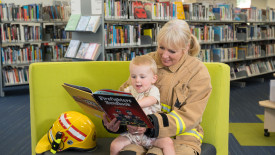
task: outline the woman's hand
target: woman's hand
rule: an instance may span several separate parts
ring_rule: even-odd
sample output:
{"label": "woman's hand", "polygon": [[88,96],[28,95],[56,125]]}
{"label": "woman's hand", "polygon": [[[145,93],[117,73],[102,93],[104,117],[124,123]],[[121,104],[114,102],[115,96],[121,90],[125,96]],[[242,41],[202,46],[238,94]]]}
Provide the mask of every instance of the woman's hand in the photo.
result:
{"label": "woman's hand", "polygon": [[106,114],[103,114],[103,122],[105,127],[109,130],[113,132],[117,132],[119,129],[120,125],[120,121],[116,121],[118,120],[115,118],[109,122],[107,118]]}
{"label": "woman's hand", "polygon": [[147,130],[146,129],[145,127],[139,127],[135,126],[127,125],[128,131],[130,134],[145,134],[143,133]]}

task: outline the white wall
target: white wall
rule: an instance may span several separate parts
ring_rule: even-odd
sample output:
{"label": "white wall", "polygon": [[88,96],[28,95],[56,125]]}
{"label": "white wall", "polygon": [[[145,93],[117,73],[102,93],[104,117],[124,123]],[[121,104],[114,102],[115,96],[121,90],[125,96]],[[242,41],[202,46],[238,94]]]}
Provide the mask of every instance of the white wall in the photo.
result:
{"label": "white wall", "polygon": [[256,8],[266,9],[267,5],[267,0],[251,0],[251,6],[258,7]]}
{"label": "white wall", "polygon": [[183,1],[188,3],[199,2],[206,2],[210,4],[223,3],[228,3],[229,4],[230,3],[234,5],[235,7],[236,5],[236,1],[238,0],[185,0]]}
{"label": "white wall", "polygon": [[275,8],[275,1],[273,0],[267,0],[267,6],[269,6],[271,8]]}

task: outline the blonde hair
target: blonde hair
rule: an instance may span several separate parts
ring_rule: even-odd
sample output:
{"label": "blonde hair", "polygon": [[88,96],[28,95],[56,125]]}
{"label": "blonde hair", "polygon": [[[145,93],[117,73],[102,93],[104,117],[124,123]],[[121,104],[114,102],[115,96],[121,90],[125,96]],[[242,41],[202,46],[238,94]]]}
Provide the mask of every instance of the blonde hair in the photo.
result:
{"label": "blonde hair", "polygon": [[140,55],[142,56],[137,56],[133,59],[132,60],[130,63],[130,65],[132,64],[140,66],[141,65],[151,66],[150,67],[151,69],[155,76],[156,74],[157,76],[157,66],[155,60],[151,57],[147,55]]}
{"label": "blonde hair", "polygon": [[194,56],[195,56],[199,53],[200,49],[200,45],[197,39],[191,32],[189,26],[184,20],[174,19],[166,23],[160,30],[158,34],[157,39],[158,45],[161,44],[165,45],[170,49],[185,49],[189,47],[189,52],[188,50],[189,55]]}

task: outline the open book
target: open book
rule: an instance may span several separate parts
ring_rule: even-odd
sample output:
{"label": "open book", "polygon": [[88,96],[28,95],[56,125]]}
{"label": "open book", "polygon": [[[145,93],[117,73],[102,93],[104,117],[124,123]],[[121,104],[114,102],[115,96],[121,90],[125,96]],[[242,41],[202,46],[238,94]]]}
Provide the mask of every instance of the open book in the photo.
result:
{"label": "open book", "polygon": [[145,114],[140,106],[133,96],[129,93],[121,91],[114,90],[108,89],[104,89],[93,92],[87,87],[78,86],[65,83],[62,85],[66,90],[73,98],[86,113],[96,116],[102,119],[103,112],[104,114],[105,112],[110,121],[114,118],[117,118],[117,120],[121,121],[121,125],[131,125],[150,128],[154,128],[152,124]]}

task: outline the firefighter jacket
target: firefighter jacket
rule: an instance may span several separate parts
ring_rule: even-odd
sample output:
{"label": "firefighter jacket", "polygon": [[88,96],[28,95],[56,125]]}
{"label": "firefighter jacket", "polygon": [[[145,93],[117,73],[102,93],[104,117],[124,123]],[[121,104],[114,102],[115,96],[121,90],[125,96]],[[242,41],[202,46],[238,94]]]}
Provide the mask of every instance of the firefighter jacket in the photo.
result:
{"label": "firefighter jacket", "polygon": [[[179,144],[185,144],[191,147],[197,151],[197,152],[201,152],[201,145],[203,138],[203,130],[200,124],[202,120],[202,116],[212,89],[210,76],[208,71],[205,65],[199,60],[195,57],[184,54],[177,64],[169,67],[163,66],[159,56],[156,52],[148,53],[149,56],[153,57],[157,64],[158,70],[158,79],[155,85],[159,88],[160,92],[160,100],[162,107],[162,113],[160,113],[149,115],[149,117],[154,125],[154,129],[147,133],[150,137],[171,137],[174,139],[174,143]],[[130,81],[128,80],[119,88],[122,89],[129,85]]]}

